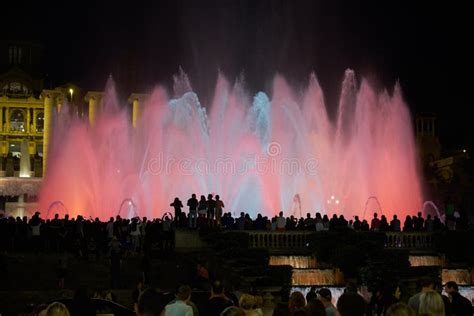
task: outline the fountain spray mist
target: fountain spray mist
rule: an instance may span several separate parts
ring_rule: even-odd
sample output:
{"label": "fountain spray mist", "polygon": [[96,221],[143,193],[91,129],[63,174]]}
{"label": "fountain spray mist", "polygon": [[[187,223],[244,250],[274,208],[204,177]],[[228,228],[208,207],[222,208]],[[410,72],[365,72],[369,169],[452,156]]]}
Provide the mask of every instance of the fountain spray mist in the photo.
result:
{"label": "fountain spray mist", "polygon": [[271,99],[264,91],[250,97],[239,80],[233,86],[222,76],[218,77],[212,104],[204,108],[184,75],[176,77],[174,98],[170,99],[164,89],[156,88],[143,105],[138,127],[133,128],[128,108],[119,106],[113,84],[108,85],[95,124],[91,127],[88,122],[64,111],[55,118],[50,158],[40,197],[41,209],[47,210],[52,202],[61,201],[73,216],[79,214],[103,219],[117,215],[158,217],[170,210],[170,204],[175,196],[186,199],[193,193],[206,195],[212,193],[219,194],[226,204],[225,211],[236,213],[243,211],[253,215],[260,213],[271,216],[282,210],[287,215],[303,216],[306,212],[339,213],[349,217],[368,211],[367,216],[374,211],[390,216],[396,212],[401,217],[421,209],[423,198],[411,118],[399,86],[395,86],[393,94],[375,92],[363,78],[358,86],[353,71],[347,70],[343,82],[337,116],[334,122],[329,119],[322,91],[315,75],[311,75],[303,96],[296,96],[283,77],[274,77]]}

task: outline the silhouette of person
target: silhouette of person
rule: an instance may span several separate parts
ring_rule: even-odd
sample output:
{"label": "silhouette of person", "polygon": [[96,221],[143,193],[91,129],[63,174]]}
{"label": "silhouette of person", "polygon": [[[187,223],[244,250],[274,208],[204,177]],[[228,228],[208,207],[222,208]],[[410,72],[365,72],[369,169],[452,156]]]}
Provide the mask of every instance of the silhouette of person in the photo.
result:
{"label": "silhouette of person", "polygon": [[206,199],[204,195],[201,195],[198,204],[198,210],[199,216],[205,217],[207,214],[207,203]]}
{"label": "silhouette of person", "polygon": [[219,195],[216,195],[215,205],[216,203],[215,211],[216,221],[218,226],[220,226],[221,223],[220,223],[223,211],[224,205],[223,201],[221,200]]}
{"label": "silhouette of person", "polygon": [[183,204],[182,203],[177,196],[174,200],[170,205],[170,206],[174,207],[175,214],[174,218],[177,223],[181,217],[181,213],[182,213],[181,209],[183,208]]}
{"label": "silhouette of person", "polygon": [[212,222],[214,219],[215,212],[216,202],[213,198],[213,196],[212,194],[208,194],[207,205],[207,214],[209,222]]}
{"label": "silhouette of person", "polygon": [[189,227],[192,228],[196,228],[197,218],[198,205],[199,203],[196,197],[196,194],[192,194],[192,197],[187,201],[187,205],[189,208]]}

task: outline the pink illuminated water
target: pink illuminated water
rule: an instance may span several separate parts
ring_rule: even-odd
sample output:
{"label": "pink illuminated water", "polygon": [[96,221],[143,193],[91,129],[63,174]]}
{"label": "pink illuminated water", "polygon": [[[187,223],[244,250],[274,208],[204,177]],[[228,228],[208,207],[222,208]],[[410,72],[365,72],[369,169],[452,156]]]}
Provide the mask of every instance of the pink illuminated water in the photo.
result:
{"label": "pink illuminated water", "polygon": [[272,215],[282,210],[288,215],[303,216],[306,212],[341,213],[348,218],[354,215],[362,216],[365,208],[369,217],[374,210],[391,217],[394,212],[401,216],[412,214],[421,208],[423,199],[410,114],[397,85],[392,95],[385,92],[377,94],[364,79],[358,86],[352,71],[347,71],[342,86],[338,115],[333,121],[328,118],[322,91],[315,76],[311,76],[304,93],[295,94],[283,78],[278,76],[274,79],[271,97],[262,92],[250,97],[240,82],[232,86],[222,77],[218,77],[213,103],[204,108],[195,93],[191,92],[185,76],[176,79],[175,92],[179,94],[179,98],[169,99],[163,89],[156,88],[142,107],[138,127],[132,128],[130,108],[119,106],[112,84],[108,87],[95,126],[90,126],[88,121],[62,111],[56,118],[49,161],[40,198],[41,208],[46,211],[52,202],[61,201],[71,215],[80,214],[105,219],[120,212],[122,216],[130,216],[135,213],[141,216],[156,217],[171,210],[169,205],[176,196],[185,202],[193,193],[206,195],[210,192],[219,194],[225,203],[225,211]]}

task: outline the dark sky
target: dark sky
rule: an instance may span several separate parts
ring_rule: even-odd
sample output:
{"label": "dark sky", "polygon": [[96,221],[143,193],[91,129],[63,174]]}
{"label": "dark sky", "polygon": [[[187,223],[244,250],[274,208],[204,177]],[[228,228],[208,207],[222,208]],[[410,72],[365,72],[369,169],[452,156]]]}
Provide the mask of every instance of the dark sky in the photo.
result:
{"label": "dark sky", "polygon": [[135,1],[119,2],[96,1],[98,3],[72,2],[50,5],[44,0],[29,4],[11,0],[6,7],[2,4],[1,29],[6,38],[39,41],[44,47],[44,69],[53,85],[72,81],[87,90],[101,90],[109,74],[113,74],[124,94],[130,91],[145,91],[158,83],[169,85],[180,64],[191,77],[193,86],[205,101],[211,94],[219,68],[231,80],[244,71],[250,91],[268,90],[275,71],[283,73],[295,86],[305,81],[311,71],[315,71],[324,90],[329,107],[336,103],[344,70],[350,67],[379,87],[386,86],[391,88],[398,78],[412,113],[436,113],[438,117],[438,132],[445,147],[458,148],[462,147],[473,148],[474,123],[468,113],[473,105],[471,95],[473,62],[472,37],[472,20],[467,5],[430,1],[366,1],[244,0],[155,1],[146,4]]}

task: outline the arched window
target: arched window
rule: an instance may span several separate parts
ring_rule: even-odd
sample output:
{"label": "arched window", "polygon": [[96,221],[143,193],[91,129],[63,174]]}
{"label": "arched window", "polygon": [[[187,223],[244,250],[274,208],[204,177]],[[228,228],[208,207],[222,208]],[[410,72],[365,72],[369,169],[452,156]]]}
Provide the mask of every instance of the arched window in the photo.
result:
{"label": "arched window", "polygon": [[43,132],[44,130],[44,114],[45,113],[41,112],[37,114],[36,119],[36,132]]}
{"label": "arched window", "polygon": [[15,109],[11,112],[10,117],[10,131],[19,132],[25,132],[25,125],[26,125],[24,112],[23,111],[18,109]]}

